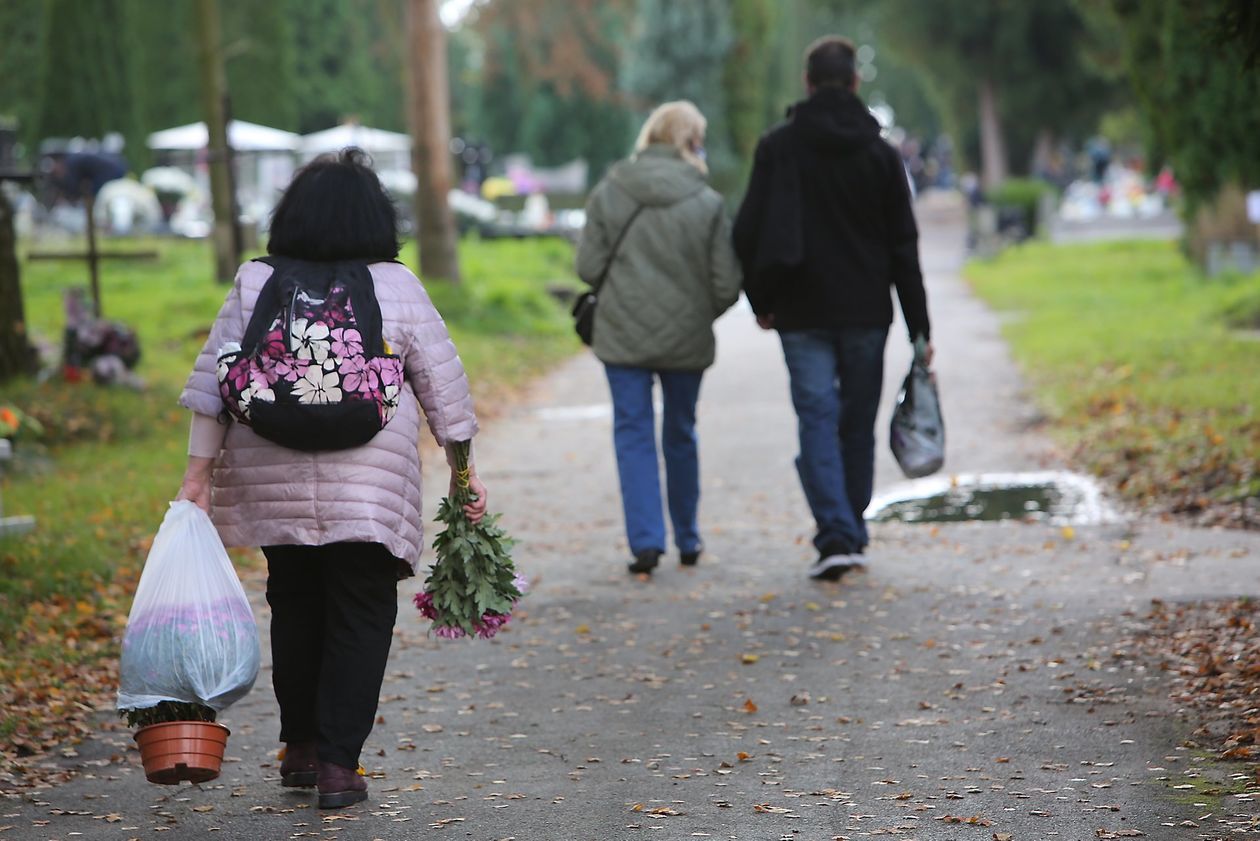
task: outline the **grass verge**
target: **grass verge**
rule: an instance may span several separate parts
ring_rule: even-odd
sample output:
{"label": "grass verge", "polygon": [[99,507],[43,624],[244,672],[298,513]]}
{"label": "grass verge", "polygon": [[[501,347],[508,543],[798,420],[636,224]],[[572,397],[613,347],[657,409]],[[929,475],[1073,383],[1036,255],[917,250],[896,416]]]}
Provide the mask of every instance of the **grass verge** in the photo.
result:
{"label": "grass verge", "polygon": [[1260,526],[1260,380],[1256,373],[1260,342],[1235,326],[1260,289],[1260,276],[1206,279],[1184,260],[1173,243],[1138,241],[1074,246],[1024,245],[989,261],[969,263],[965,273],[979,294],[997,309],[1014,314],[1005,331],[1015,355],[1052,420],[1058,437],[1072,447],[1079,461],[1109,481],[1127,501],[1147,510],[1189,515],[1199,521],[1252,528]]}
{"label": "grass verge", "polygon": [[[117,644],[141,564],[166,505],[178,487],[185,459],[187,413],[176,404],[177,395],[227,290],[209,280],[211,257],[204,243],[162,240],[143,243],[161,254],[153,263],[106,263],[101,276],[104,314],[137,329],[144,354],[137,370],[149,386],[142,392],[60,381],[19,380],[0,386],[0,404],[13,404],[42,421],[45,431],[41,441],[18,440],[16,461],[7,466],[1,485],[7,514],[33,514],[39,523],[34,533],[0,540],[0,767],[0,778],[21,779],[32,757],[85,731],[84,714],[104,703],[115,688]],[[548,286],[571,284],[572,248],[559,240],[463,242],[461,252],[465,281],[460,285],[428,283],[429,293],[444,316],[470,375],[481,413],[492,413],[504,395],[579,347],[565,307],[548,294]],[[28,326],[42,345],[57,347],[62,329],[62,297],[67,287],[86,285],[85,268],[76,264],[33,262],[22,265]],[[415,267],[415,249],[409,244],[401,259]]]}

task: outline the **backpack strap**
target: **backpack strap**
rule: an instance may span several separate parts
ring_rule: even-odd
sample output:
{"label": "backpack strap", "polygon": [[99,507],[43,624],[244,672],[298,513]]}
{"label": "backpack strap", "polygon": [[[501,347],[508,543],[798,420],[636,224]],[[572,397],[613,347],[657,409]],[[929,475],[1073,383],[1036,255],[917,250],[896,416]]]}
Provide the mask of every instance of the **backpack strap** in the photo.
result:
{"label": "backpack strap", "polygon": [[287,305],[282,288],[290,259],[267,256],[252,260],[272,266],[273,270],[260,292],[241,342],[243,352],[251,356],[257,349],[264,335],[271,325],[276,313]]}
{"label": "backpack strap", "polygon": [[369,357],[384,355],[384,347],[382,317],[372,277],[367,263],[360,261],[347,261],[336,264],[335,281],[343,283],[348,289],[356,323],[362,339],[362,343],[365,353]]}

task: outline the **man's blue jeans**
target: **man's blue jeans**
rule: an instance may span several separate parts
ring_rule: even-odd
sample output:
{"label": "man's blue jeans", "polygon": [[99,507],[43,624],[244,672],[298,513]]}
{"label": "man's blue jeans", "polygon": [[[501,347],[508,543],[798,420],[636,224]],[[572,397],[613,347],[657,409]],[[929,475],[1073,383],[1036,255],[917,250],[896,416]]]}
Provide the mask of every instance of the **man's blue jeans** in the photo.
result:
{"label": "man's blue jeans", "polygon": [[823,555],[861,552],[869,542],[863,514],[871,499],[874,477],[874,428],[882,388],[884,351],[888,328],[845,327],[841,328],[781,331],[780,336],[790,377],[792,399],[798,418],[800,452],[796,464],[804,492],[818,527],[814,544]]}
{"label": "man's blue jeans", "polygon": [[697,518],[700,491],[695,412],[703,372],[654,371],[644,368],[607,365],[606,370],[611,392],[614,412],[614,438],[628,542],[632,555],[647,550],[665,551],[666,543],[656,444],[653,387],[654,377],[661,381],[664,403],[662,435],[669,511],[677,548],[684,553],[698,551],[701,547]]}

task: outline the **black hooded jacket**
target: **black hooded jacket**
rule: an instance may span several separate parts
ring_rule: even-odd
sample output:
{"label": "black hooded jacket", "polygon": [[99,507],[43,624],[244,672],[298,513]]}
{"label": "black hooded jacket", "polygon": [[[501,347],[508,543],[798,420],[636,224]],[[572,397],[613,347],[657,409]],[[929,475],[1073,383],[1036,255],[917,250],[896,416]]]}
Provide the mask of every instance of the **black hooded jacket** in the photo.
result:
{"label": "black hooded jacket", "polygon": [[774,315],[777,330],[890,325],[893,317],[890,287],[895,285],[911,337],[931,335],[918,254],[918,236],[906,174],[899,154],[881,138],[879,124],[854,92],[825,87],[789,110],[787,120],[764,134],[757,148],[750,183],[734,224],[732,241],[743,266],[745,291],[757,315]]}

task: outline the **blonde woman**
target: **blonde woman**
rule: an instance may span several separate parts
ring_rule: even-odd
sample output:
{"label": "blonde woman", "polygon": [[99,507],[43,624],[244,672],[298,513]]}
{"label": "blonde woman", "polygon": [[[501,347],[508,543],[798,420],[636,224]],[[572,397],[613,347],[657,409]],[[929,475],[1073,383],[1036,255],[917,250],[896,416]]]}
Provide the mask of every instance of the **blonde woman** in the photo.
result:
{"label": "blonde woman", "polygon": [[587,204],[587,222],[578,248],[577,267],[580,277],[598,293],[592,349],[606,369],[614,410],[614,442],[633,574],[651,574],[667,549],[656,444],[653,387],[659,381],[663,398],[662,447],[664,454],[668,508],[682,565],[696,564],[703,548],[698,526],[699,476],[695,413],[702,375],[715,359],[714,320],[737,300],[742,281],[721,196],[706,184],[707,168],[704,160],[705,118],[691,102],[679,101],[658,106],[643,126],[631,157],[615,166],[593,191]]}

